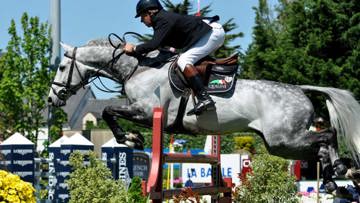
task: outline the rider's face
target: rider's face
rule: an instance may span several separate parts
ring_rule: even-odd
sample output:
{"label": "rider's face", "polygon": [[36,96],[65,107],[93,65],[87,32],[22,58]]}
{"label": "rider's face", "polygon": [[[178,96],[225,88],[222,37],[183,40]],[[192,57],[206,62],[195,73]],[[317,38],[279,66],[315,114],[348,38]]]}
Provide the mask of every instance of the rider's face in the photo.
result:
{"label": "rider's face", "polygon": [[141,22],[145,24],[147,27],[151,27],[152,23],[150,14],[147,12],[142,14],[141,15]]}

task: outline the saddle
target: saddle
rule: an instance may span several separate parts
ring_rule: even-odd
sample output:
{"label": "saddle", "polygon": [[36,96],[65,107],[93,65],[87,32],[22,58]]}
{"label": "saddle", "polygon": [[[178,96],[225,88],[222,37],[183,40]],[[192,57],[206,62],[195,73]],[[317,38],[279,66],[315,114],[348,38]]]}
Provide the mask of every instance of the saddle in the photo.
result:
{"label": "saddle", "polygon": [[[226,58],[217,59],[207,56],[195,64],[195,67],[201,76],[204,84],[209,94],[214,94],[225,93],[233,90],[235,86],[236,80],[236,76],[238,69],[238,53],[236,53]],[[170,84],[176,89],[181,92],[183,92],[190,87],[189,86],[180,69],[175,61],[169,70],[169,76]]]}

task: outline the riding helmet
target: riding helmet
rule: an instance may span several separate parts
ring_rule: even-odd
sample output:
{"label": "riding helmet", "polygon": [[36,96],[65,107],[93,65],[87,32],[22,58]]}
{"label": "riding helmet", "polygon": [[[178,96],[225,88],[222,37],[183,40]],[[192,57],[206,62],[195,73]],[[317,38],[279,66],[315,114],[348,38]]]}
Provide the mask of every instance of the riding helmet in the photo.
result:
{"label": "riding helmet", "polygon": [[153,9],[157,9],[161,10],[163,8],[160,3],[159,0],[141,0],[137,3],[136,10],[137,14],[136,14],[135,18],[139,17],[142,13],[147,11],[148,10]]}

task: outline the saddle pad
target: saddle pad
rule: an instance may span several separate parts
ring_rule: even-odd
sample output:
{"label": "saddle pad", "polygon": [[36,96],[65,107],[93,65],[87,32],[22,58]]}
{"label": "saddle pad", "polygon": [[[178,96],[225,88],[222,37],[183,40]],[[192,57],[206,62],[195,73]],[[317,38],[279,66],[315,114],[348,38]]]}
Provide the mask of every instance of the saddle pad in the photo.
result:
{"label": "saddle pad", "polygon": [[[217,94],[224,93],[230,91],[235,87],[236,79],[236,73],[230,75],[228,74],[214,73],[216,72],[211,71],[211,74],[209,78],[209,82],[206,86],[206,88],[209,94]],[[182,75],[178,67],[176,67],[172,66],[169,70],[168,74],[170,82],[171,85],[177,90],[181,92],[184,92],[186,88],[190,88],[189,87]]]}

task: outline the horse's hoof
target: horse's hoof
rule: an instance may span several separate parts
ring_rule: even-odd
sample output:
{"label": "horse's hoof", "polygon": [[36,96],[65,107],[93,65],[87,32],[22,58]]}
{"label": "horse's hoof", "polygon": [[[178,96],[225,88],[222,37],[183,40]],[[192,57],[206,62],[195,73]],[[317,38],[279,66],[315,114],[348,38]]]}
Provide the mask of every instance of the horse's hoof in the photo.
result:
{"label": "horse's hoof", "polygon": [[145,141],[145,140],[142,134],[138,131],[134,131],[130,133],[126,135],[125,134],[126,140],[130,140],[132,141],[144,143]]}
{"label": "horse's hoof", "polygon": [[124,144],[130,148],[137,150],[144,150],[144,146],[143,144],[139,142],[135,142],[130,140],[126,140]]}
{"label": "horse's hoof", "polygon": [[330,194],[334,192],[337,188],[337,186],[335,182],[331,181],[327,182],[324,186],[325,186],[325,189],[326,193]]}
{"label": "horse's hoof", "polygon": [[124,143],[126,140],[126,133],[121,131],[122,130],[117,130],[115,134],[114,132],[114,136],[115,138],[117,143],[120,144],[124,144]]}

